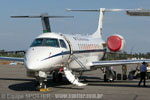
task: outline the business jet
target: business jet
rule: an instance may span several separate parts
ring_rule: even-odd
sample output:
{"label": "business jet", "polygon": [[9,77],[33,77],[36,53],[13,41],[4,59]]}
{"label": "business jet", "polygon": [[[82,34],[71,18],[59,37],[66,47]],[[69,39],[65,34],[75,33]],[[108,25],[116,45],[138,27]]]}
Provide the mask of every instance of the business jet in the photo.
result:
{"label": "business jet", "polygon": [[142,63],[143,61],[148,62],[150,62],[150,60],[149,59],[141,60],[121,60],[103,61],[100,59],[104,58],[106,52],[106,48],[107,48],[112,52],[118,52],[124,50],[125,45],[125,41],[123,37],[120,35],[116,34],[109,36],[106,43],[102,38],[102,25],[104,14],[104,13],[108,12],[121,11],[128,11],[141,10],[139,9],[109,9],[101,8],[98,10],[75,10],[67,9],[67,11],[83,11],[94,12],[98,12],[100,13],[98,26],[97,31],[92,34],[87,36],[77,35],[66,34],[51,32],[51,30],[49,22],[49,18],[65,18],[68,16],[48,16],[48,14],[43,14],[40,16],[11,16],[14,18],[41,18],[43,27],[43,34],[41,34],[37,37],[34,40],[29,48],[26,52],[24,58],[4,57],[0,57],[0,59],[19,61],[25,62],[24,63],[24,65],[27,71],[27,76],[31,77],[35,77],[37,81],[37,83],[35,87],[37,89],[46,88],[46,83],[48,75],[52,74],[53,78],[53,80],[61,80],[62,78],[62,72],[64,72],[64,74],[69,81],[73,84],[79,86],[84,86],[88,84],[82,83],[79,80],[72,72],[81,72],[90,71],[99,68],[112,66],[116,65],[131,64]]}

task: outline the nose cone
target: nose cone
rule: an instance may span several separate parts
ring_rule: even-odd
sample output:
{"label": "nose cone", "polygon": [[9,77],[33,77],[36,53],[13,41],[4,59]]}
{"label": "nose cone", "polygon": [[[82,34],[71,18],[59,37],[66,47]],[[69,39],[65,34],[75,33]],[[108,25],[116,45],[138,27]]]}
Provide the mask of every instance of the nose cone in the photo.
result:
{"label": "nose cone", "polygon": [[56,69],[54,68],[59,64],[61,64],[62,57],[60,56],[55,56],[57,55],[61,52],[58,53],[58,50],[50,48],[42,47],[33,47],[35,48],[30,48],[27,52],[24,59],[24,63],[27,70],[32,71],[47,71],[52,69]]}
{"label": "nose cone", "polygon": [[24,59],[25,66],[27,70],[36,71],[41,70],[42,67],[43,69],[43,65],[41,61],[42,59],[49,56],[49,51],[47,50],[48,51],[44,51],[45,49],[44,50],[41,48],[30,48],[27,52]]}
{"label": "nose cone", "polygon": [[40,67],[41,69],[40,64],[38,61],[31,60],[27,60],[26,62],[25,60],[25,65],[26,69],[31,71],[35,71],[39,70]]}

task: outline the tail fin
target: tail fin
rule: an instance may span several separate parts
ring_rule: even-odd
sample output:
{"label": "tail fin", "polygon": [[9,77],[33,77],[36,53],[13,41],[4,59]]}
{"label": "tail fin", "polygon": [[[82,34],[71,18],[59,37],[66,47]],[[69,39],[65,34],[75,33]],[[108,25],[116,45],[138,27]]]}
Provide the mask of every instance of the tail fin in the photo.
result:
{"label": "tail fin", "polygon": [[103,19],[105,11],[106,12],[110,12],[123,11],[128,11],[126,12],[131,11],[138,11],[142,9],[110,9],[100,8],[99,12],[100,10],[99,20],[98,27],[95,33],[92,34],[92,37],[97,38],[101,38],[102,36],[102,29],[103,27],[102,28],[103,23]]}
{"label": "tail fin", "polygon": [[100,8],[100,10],[77,10],[67,9],[67,11],[76,11],[89,12],[100,12],[99,19],[98,27],[96,32],[93,34],[92,33],[92,37],[96,37],[101,38],[102,32],[102,22],[105,9],[106,8]]}
{"label": "tail fin", "polygon": [[100,8],[99,12],[100,10],[99,19],[98,27],[95,33],[92,34],[92,37],[97,38],[101,38],[102,36],[102,29],[103,19],[105,8]]}

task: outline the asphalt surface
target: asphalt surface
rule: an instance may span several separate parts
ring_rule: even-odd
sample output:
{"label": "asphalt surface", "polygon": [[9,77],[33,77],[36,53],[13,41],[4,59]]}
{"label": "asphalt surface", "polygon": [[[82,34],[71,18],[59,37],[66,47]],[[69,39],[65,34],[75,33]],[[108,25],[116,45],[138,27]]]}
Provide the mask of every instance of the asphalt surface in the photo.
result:
{"label": "asphalt surface", "polygon": [[0,65],[0,100],[6,100],[4,99],[13,100],[11,99],[20,100],[27,100],[31,99],[36,100],[43,100],[41,99],[47,100],[51,99],[52,100],[149,100],[150,98],[150,80],[147,80],[147,87],[142,87],[144,86],[138,87],[137,85],[139,81],[140,80],[123,80],[112,82],[103,82],[102,77],[102,72],[99,70],[87,72],[83,74],[83,77],[87,79],[85,80],[81,79],[83,83],[88,83],[88,85],[83,87],[81,87],[75,86],[71,84],[64,78],[62,82],[52,82],[52,80],[49,80],[47,84],[48,84],[48,88],[51,90],[48,92],[43,92],[35,91],[34,84],[35,86],[35,79],[26,77],[26,71],[23,65],[12,66],[10,65]]}

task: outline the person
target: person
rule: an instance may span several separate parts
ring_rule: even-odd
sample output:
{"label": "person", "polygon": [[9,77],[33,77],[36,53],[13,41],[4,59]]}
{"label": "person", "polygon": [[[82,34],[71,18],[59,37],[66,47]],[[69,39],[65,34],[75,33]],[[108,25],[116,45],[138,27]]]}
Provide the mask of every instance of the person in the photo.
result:
{"label": "person", "polygon": [[140,70],[141,78],[138,85],[139,87],[142,81],[143,79],[144,81],[144,87],[146,87],[146,82],[145,84],[146,80],[146,75],[147,69],[147,65],[144,61],[140,67]]}

